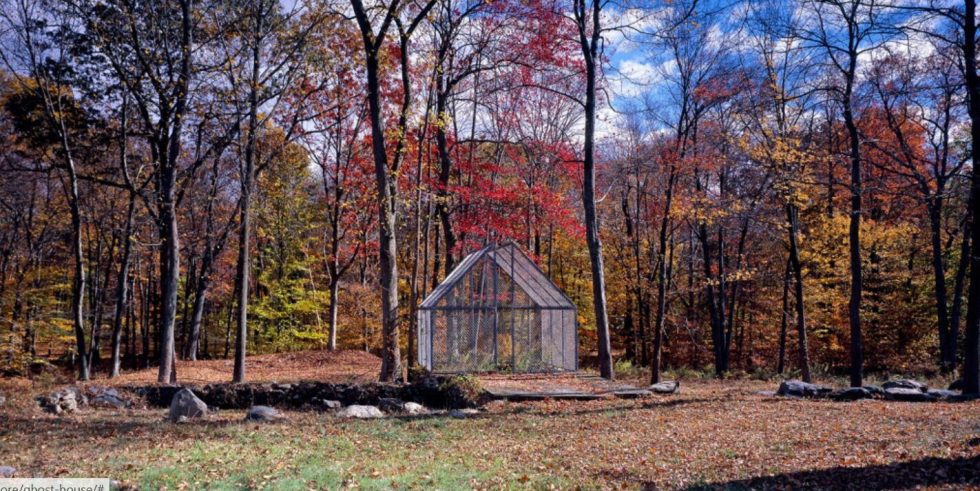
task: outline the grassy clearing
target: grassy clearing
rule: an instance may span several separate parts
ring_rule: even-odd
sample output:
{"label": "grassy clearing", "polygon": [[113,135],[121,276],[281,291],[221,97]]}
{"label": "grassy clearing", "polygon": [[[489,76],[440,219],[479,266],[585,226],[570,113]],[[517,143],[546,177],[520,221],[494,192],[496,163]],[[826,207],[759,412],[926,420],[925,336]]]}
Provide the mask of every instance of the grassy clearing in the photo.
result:
{"label": "grassy clearing", "polygon": [[17,393],[8,381],[0,382],[0,392],[14,395],[0,414],[0,464],[16,467],[21,476],[106,476],[143,489],[312,489],[357,488],[374,489],[515,489],[640,487],[691,488],[707,485],[731,487],[829,486],[860,483],[871,487],[899,475],[903,487],[917,484],[938,487],[980,486],[980,404],[919,404],[873,401],[854,403],[782,400],[755,395],[758,390],[772,389],[772,383],[730,380],[686,382],[680,395],[632,401],[608,400],[589,402],[493,403],[477,418],[459,420],[443,417],[344,422],[328,414],[289,411],[287,421],[275,424],[244,423],[242,411],[222,411],[205,422],[175,425],[163,421],[163,409],[140,409],[121,412],[88,409],[63,419],[41,413],[28,396],[40,389],[21,386]]}

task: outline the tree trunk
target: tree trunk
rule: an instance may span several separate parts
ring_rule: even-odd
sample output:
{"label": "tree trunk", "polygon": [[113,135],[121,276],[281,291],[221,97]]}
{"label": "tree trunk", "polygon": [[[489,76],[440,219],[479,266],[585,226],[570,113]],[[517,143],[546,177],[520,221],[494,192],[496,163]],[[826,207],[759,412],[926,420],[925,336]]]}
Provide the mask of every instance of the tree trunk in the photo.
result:
{"label": "tree trunk", "polygon": [[201,266],[201,270],[196,282],[193,305],[188,336],[184,358],[195,362],[198,358],[204,313],[207,297],[207,292],[210,286],[210,260],[204,259]]}
{"label": "tree trunk", "polygon": [[732,331],[731,326],[726,322],[727,316],[727,284],[726,280],[727,276],[727,266],[725,248],[725,231],[723,225],[719,223],[718,228],[717,254],[718,256],[718,272],[717,315],[718,328],[722,342],[719,353],[719,357],[716,360],[716,369],[720,367],[721,371],[717,373],[719,376],[730,370],[730,349],[732,338]]}
{"label": "tree trunk", "polygon": [[328,350],[333,351],[337,349],[337,333],[338,311],[339,304],[338,300],[339,290],[339,278],[331,278],[329,286],[330,293],[329,308],[329,329]]}
{"label": "tree trunk", "polygon": [[934,203],[928,205],[932,259],[934,286],[934,299],[936,308],[940,351],[940,369],[942,373],[950,373],[955,369],[956,357],[955,348],[956,344],[955,339],[950,339],[948,303],[941,231],[942,198],[937,196]]}
{"label": "tree trunk", "polygon": [[971,258],[971,241],[970,241],[972,226],[971,227],[972,217],[969,210],[967,210],[967,215],[964,220],[963,231],[963,236],[961,240],[960,255],[954,279],[954,287],[950,318],[950,331],[949,336],[953,347],[954,357],[957,351],[956,348],[959,338],[960,325],[962,316],[962,305],[967,273]]}
{"label": "tree trunk", "polygon": [[850,64],[851,69],[847,76],[843,105],[844,119],[849,138],[850,180],[851,204],[849,228],[850,289],[849,310],[850,336],[850,383],[853,388],[863,386],[863,350],[861,326],[861,309],[863,285],[861,255],[860,228],[862,216],[862,179],[859,134],[853,115],[851,99],[857,61],[857,54],[852,52]]}
{"label": "tree trunk", "polygon": [[[449,189],[452,166],[445,129],[445,125],[440,124],[436,126],[436,139],[439,162],[439,188],[437,194],[437,211],[440,221],[445,243],[445,264],[444,273],[447,277],[454,267],[453,255],[456,243],[456,239],[452,225],[450,207],[450,196]],[[436,103],[437,117],[442,121],[446,120],[447,103],[448,95],[441,72],[436,75],[437,86]]]}
{"label": "tree trunk", "polygon": [[[594,311],[598,341],[598,359],[600,374],[604,379],[614,379],[608,321],[603,259],[595,201],[595,176],[594,151],[596,108],[596,85],[598,64],[602,62],[598,56],[598,45],[600,41],[600,3],[594,0],[590,8],[586,9],[586,0],[577,0],[577,14],[580,42],[586,69],[584,149],[583,162],[584,179],[582,196],[585,214],[586,238],[590,260]],[[590,33],[586,34],[588,22],[592,24]]]}
{"label": "tree trunk", "polygon": [[798,208],[792,204],[787,206],[787,215],[790,231],[790,260],[794,277],[795,303],[797,322],[798,348],[799,365],[802,373],[803,381],[808,382],[812,381],[807,339],[805,317],[804,287],[802,277],[802,267],[799,255],[798,240],[799,225]]}
{"label": "tree trunk", "polygon": [[102,285],[98,287],[93,295],[94,305],[94,313],[92,316],[92,334],[88,357],[89,371],[92,372],[101,362],[102,323],[104,318],[104,309],[106,297],[112,276],[111,272],[112,260],[117,246],[118,238],[114,235],[109,245],[106,255],[105,267],[101,268],[101,254],[98,254],[99,260],[94,270],[93,283],[97,282],[100,274],[102,277]]}
{"label": "tree trunk", "polygon": [[[239,212],[240,216],[240,225],[238,237],[239,247],[236,270],[236,309],[234,318],[236,323],[234,353],[233,383],[242,383],[245,379],[245,360],[247,344],[247,318],[250,266],[249,262],[250,258],[249,250],[250,244],[250,192],[251,184],[250,177],[243,177],[241,203]],[[245,163],[245,172],[251,174],[250,164]]]}
{"label": "tree trunk", "polygon": [[129,280],[129,267],[132,244],[132,232],[136,202],[136,193],[130,193],[127,211],[127,218],[123,233],[123,248],[119,272],[117,278],[117,287],[113,323],[110,378],[119,376],[121,361],[120,352],[123,321],[129,296],[128,286]]}
{"label": "tree trunk", "polygon": [[250,263],[250,205],[256,177],[255,163],[257,147],[258,117],[258,92],[260,88],[261,44],[261,33],[263,29],[264,15],[264,0],[256,0],[253,5],[254,23],[251,44],[251,70],[248,97],[248,116],[245,153],[241,176],[241,193],[239,244],[239,250],[236,279],[239,284],[238,293],[234,368],[232,383],[241,383],[245,381],[245,360],[247,344],[247,317],[249,289]]}
{"label": "tree trunk", "polygon": [[328,350],[333,351],[337,349],[337,318],[340,272],[339,258],[340,250],[341,204],[344,193],[340,185],[339,177],[341,173],[340,165],[341,157],[339,150],[337,156],[337,166],[335,174],[337,181],[334,185],[333,193],[334,193],[329,219],[331,223],[330,238],[330,257],[326,266],[329,278],[329,288],[330,294],[329,307]]}
{"label": "tree trunk", "polygon": [[375,163],[379,217],[379,231],[380,283],[382,299],[382,365],[379,379],[384,382],[393,382],[401,375],[401,359],[399,347],[399,334],[397,322],[398,302],[397,279],[398,279],[396,229],[397,218],[396,187],[392,180],[396,177],[389,175],[385,142],[384,128],[382,124],[378,53],[376,49],[370,49],[366,59],[368,87],[369,114],[372,130],[372,146]]}
{"label": "tree trunk", "polygon": [[170,126],[169,133],[159,137],[160,149],[157,156],[160,161],[159,195],[160,203],[159,215],[161,236],[160,293],[160,339],[158,383],[176,383],[176,374],[174,367],[175,352],[174,333],[180,273],[180,258],[179,235],[176,208],[177,162],[180,155],[183,118],[186,111],[191,76],[193,29],[191,0],[181,0],[179,4],[181,12],[180,66],[175,90],[176,98],[170,124],[161,123],[160,127]]}
{"label": "tree trunk", "polygon": [[784,373],[785,369],[786,338],[787,337],[789,298],[789,285],[791,276],[791,259],[787,259],[783,280],[781,319],[779,335],[779,345],[777,369],[777,373],[781,375]]}
{"label": "tree trunk", "polygon": [[[141,320],[140,325],[142,364],[144,368],[149,368],[150,352],[150,326],[153,316],[151,312],[151,307],[155,302],[155,290],[152,292],[148,290],[155,284],[153,276],[154,267],[148,267],[146,270],[148,277],[146,281],[140,281],[141,289]],[[142,277],[140,273],[139,260],[137,266],[137,276]]]}
{"label": "tree trunk", "polygon": [[[970,262],[970,284],[968,298],[963,372],[964,394],[980,395],[980,254],[976,253],[980,238],[980,226],[973,224],[971,228],[971,240],[973,252]],[[965,0],[963,49],[964,53],[965,83],[967,91],[968,109],[971,120],[971,155],[973,163],[980,162],[980,79],[977,72],[976,60],[977,52],[976,0]],[[980,166],[972,165],[970,200],[972,218],[980,217]]]}
{"label": "tree trunk", "polygon": [[719,377],[727,371],[726,357],[724,352],[726,344],[723,316],[719,314],[718,309],[716,295],[712,279],[712,251],[705,222],[700,222],[698,236],[701,244],[703,261],[703,270],[706,280],[706,302],[708,306],[715,366],[715,373]]}
{"label": "tree trunk", "polygon": [[[69,180],[68,188],[72,233],[71,237],[74,260],[74,275],[72,283],[72,315],[79,360],[79,379],[85,381],[89,380],[90,375],[85,338],[83,310],[84,306],[84,293],[86,282],[82,242],[81,219],[79,204],[78,180],[74,162],[69,153],[67,157],[67,168]],[[66,143],[65,149],[67,153],[68,148]]]}
{"label": "tree trunk", "polygon": [[180,254],[175,201],[173,186],[176,180],[176,169],[171,169],[163,179],[168,182],[164,195],[160,218],[161,251],[160,270],[160,305],[159,360],[158,383],[170,383],[175,381],[173,361],[175,357],[175,325],[180,276],[179,271]]}
{"label": "tree trunk", "polygon": [[675,166],[670,165],[668,176],[668,184],[665,199],[665,205],[658,238],[658,268],[657,309],[655,325],[654,342],[651,365],[651,383],[655,384],[661,382],[661,363],[663,336],[666,311],[667,273],[668,266],[667,249],[667,241],[670,228],[670,216],[672,208],[673,189],[675,180]]}

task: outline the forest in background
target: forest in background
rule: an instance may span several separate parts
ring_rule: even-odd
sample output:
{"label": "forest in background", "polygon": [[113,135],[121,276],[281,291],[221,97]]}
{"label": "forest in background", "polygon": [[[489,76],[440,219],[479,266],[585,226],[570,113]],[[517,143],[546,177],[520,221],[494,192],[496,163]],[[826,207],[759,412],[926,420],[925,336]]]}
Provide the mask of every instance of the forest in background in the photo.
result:
{"label": "forest in background", "polygon": [[598,0],[411,0],[363,4],[361,0],[285,4],[272,0],[4,0],[0,16],[0,303],[0,368],[18,375],[52,362],[76,366],[80,378],[157,365],[161,383],[178,379],[174,359],[236,358],[234,381],[243,381],[245,355],[303,349],[366,349],[383,355],[382,380],[394,379],[415,358],[415,307],[467,253],[491,241],[515,240],[577,304],[580,317],[580,356],[611,377],[612,361],[653,368],[652,380],[666,367],[735,372],[849,373],[858,386],[863,371],[965,373],[976,384],[977,323],[967,323],[971,272],[971,164],[979,112],[974,3],[872,2],[865,0],[748,0],[731,4],[703,1],[615,3]]}

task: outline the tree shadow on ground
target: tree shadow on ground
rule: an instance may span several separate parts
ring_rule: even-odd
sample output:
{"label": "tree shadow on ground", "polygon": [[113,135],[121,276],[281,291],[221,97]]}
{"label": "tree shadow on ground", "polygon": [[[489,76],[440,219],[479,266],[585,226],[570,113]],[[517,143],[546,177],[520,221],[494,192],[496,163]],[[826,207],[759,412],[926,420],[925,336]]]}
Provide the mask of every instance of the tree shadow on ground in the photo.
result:
{"label": "tree shadow on ground", "polygon": [[0,415],[0,437],[11,436],[17,438],[28,436],[42,436],[47,440],[69,441],[111,437],[118,442],[141,439],[151,434],[165,432],[170,437],[176,439],[198,439],[202,429],[208,431],[209,437],[221,437],[221,434],[211,431],[222,428],[246,425],[256,423],[251,421],[222,419],[211,417],[177,424],[169,422],[164,412],[155,411],[151,414],[145,414],[106,410],[93,411],[88,410],[78,416],[57,417],[44,415],[33,417],[29,415],[7,416]]}
{"label": "tree shadow on ground", "polygon": [[[907,489],[923,486],[940,486],[971,487],[980,485],[980,455],[976,456],[946,459],[933,457],[898,463],[851,468],[843,467],[785,473],[772,476],[764,476],[718,483],[704,484],[688,487],[688,491],[716,490],[765,489],[813,489],[828,490]],[[654,483],[646,483],[644,489],[656,489]]]}

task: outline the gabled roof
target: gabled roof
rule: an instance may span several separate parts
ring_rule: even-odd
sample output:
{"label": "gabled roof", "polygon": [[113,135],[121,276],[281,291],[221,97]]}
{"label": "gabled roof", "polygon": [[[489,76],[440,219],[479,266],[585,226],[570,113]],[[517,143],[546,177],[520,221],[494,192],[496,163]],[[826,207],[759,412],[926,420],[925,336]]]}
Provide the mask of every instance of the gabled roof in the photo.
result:
{"label": "gabled roof", "polygon": [[575,308],[574,304],[541,270],[513,241],[503,244],[490,244],[466,256],[454,270],[423,301],[419,308],[437,308],[437,303],[450,292],[456,284],[484,258],[492,260],[503,274],[510,278],[537,306],[545,308]]}

